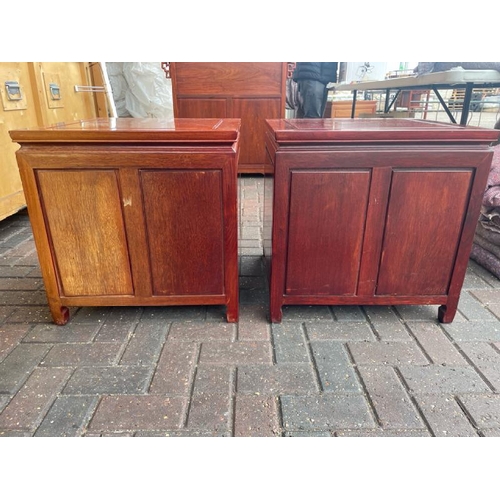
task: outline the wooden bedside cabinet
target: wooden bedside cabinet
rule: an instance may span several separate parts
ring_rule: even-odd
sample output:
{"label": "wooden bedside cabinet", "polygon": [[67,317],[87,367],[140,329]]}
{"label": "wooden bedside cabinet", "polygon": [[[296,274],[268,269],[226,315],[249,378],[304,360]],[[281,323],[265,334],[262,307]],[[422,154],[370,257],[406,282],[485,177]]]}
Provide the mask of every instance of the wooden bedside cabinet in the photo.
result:
{"label": "wooden bedside cabinet", "polygon": [[228,322],[238,321],[237,184],[240,119],[105,119],[101,118],[37,129],[10,131],[11,138],[21,145],[17,157],[50,309],[55,323],[64,325],[68,320],[68,306],[159,305],[226,304]]}
{"label": "wooden bedside cabinet", "polygon": [[270,317],[273,322],[281,321],[283,304],[365,305],[439,304],[439,321],[451,322],[455,316],[492,157],[489,145],[499,137],[500,131],[410,119],[369,119],[267,120],[266,144],[269,162],[274,168],[274,175],[266,178],[264,244],[265,256],[270,268]]}

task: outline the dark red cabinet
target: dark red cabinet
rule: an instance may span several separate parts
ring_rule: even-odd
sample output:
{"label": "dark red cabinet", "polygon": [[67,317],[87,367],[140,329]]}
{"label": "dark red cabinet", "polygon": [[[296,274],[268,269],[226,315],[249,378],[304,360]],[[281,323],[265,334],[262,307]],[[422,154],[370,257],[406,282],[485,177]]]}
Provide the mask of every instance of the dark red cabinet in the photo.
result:
{"label": "dark red cabinet", "polygon": [[273,322],[281,321],[283,304],[355,304],[360,305],[439,304],[439,321],[451,322],[455,315],[492,156],[489,146],[499,135],[499,131],[407,119],[324,119],[320,120],[267,120],[266,148],[268,161],[275,173],[265,179],[265,255],[270,271],[270,315]]}

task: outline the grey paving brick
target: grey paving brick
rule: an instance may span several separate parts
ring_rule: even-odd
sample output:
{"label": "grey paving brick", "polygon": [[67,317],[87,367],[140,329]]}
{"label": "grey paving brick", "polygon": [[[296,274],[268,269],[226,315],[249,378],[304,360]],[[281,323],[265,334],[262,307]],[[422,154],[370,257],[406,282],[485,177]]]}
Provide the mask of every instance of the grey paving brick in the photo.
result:
{"label": "grey paving brick", "polygon": [[367,321],[361,322],[353,322],[355,321],[343,322],[338,321],[329,323],[309,322],[305,323],[305,327],[309,340],[335,340],[342,341],[357,340],[361,341],[366,340],[371,340],[375,341],[376,337],[369,325]]}
{"label": "grey paving brick", "polygon": [[11,290],[39,290],[43,284],[42,280],[38,278],[30,278],[22,277],[24,278],[16,277],[12,277],[4,278],[0,277],[0,291]]}
{"label": "grey paving brick", "polygon": [[233,368],[225,365],[213,365],[206,364],[198,366],[195,377],[194,386],[194,393],[208,393],[212,394],[216,393],[229,394],[232,383],[232,374]]}
{"label": "grey paving brick", "polygon": [[360,306],[330,306],[330,309],[334,317],[338,321],[354,321],[359,322],[366,321],[366,317],[363,310]]}
{"label": "grey paving brick", "polygon": [[316,341],[311,343],[311,348],[318,375],[321,383],[322,390],[326,392],[339,392],[352,393],[362,392],[362,388],[357,378],[356,373],[351,363],[344,347],[340,342],[332,341]]}
{"label": "grey paving brick", "polygon": [[26,337],[24,338],[24,342],[49,343],[67,342],[74,343],[84,343],[91,342],[95,337],[101,325],[92,323],[79,324],[70,322],[63,326],[52,324],[36,324]]}
{"label": "grey paving brick", "polygon": [[117,366],[115,367],[83,367],[77,368],[71,377],[63,391],[63,394],[76,394],[87,395],[110,394],[140,394],[145,392],[148,387],[152,373],[152,367],[136,366]]}
{"label": "grey paving brick", "polygon": [[442,326],[452,339],[457,342],[464,341],[500,341],[500,324],[497,322],[479,322],[455,323],[442,324]]}
{"label": "grey paving brick", "polygon": [[20,306],[47,305],[47,297],[45,291],[12,291],[3,291],[0,295],[0,305],[16,305]]}
{"label": "grey paving brick", "polygon": [[305,341],[304,332],[301,324],[272,324],[271,333],[274,348],[275,358],[277,363],[288,363],[293,362],[300,363],[309,361],[308,349]]}
{"label": "grey paving brick", "polygon": [[276,399],[272,397],[253,395],[245,395],[237,394],[235,402],[234,433],[234,437],[272,437],[281,435],[281,429],[278,414]]}
{"label": "grey paving brick", "polygon": [[430,305],[399,305],[395,307],[405,322],[406,321],[427,321],[431,320],[435,321],[438,316],[438,306]]}
{"label": "grey paving brick", "polygon": [[163,307],[156,306],[158,307],[145,307],[140,320],[157,320],[155,321],[170,323],[174,321],[202,321],[205,319],[206,311],[205,307],[201,306],[167,306]]}
{"label": "grey paving brick", "polygon": [[0,323],[4,322],[13,312],[15,310],[15,306],[0,306]]}
{"label": "grey paving brick", "polygon": [[478,375],[472,367],[452,367],[444,366],[430,365],[428,366],[403,366],[399,368],[401,373],[412,392],[416,394],[452,394],[475,393],[487,393],[491,392],[489,388]]}
{"label": "grey paving brick", "polygon": [[25,430],[34,429],[42,419],[48,409],[63,385],[69,377],[71,370],[64,368],[36,368],[32,373],[24,385],[9,403],[0,416],[0,429]]}
{"label": "grey paving brick", "polygon": [[269,395],[274,394],[297,394],[311,392],[317,392],[317,388],[314,377],[311,364],[307,363],[295,363],[291,364],[281,364],[269,366],[264,365],[252,366],[243,366],[238,368],[237,381],[237,387],[238,393],[248,393]]}
{"label": "grey paving brick", "polygon": [[436,437],[477,437],[478,435],[476,431],[452,395],[439,394],[425,395],[416,395],[416,400],[418,405]]}
{"label": "grey paving brick", "polygon": [[14,349],[24,337],[30,329],[30,325],[0,325],[0,361],[6,357],[8,353]]}
{"label": "grey paving brick", "polygon": [[121,343],[126,341],[130,337],[134,331],[138,323],[132,321],[114,322],[108,323],[110,322],[106,321],[99,330],[97,334],[94,339],[95,342],[103,343],[108,342],[117,342]]}
{"label": "grey paving brick", "polygon": [[[26,267],[6,265],[2,265],[2,262],[0,258],[0,277],[4,278],[15,277],[26,277],[32,268]],[[0,254],[2,253],[0,248]]]}
{"label": "grey paving brick", "polygon": [[200,358],[200,363],[216,363],[232,365],[261,364],[272,364],[272,357],[271,346],[269,342],[249,341],[228,342],[218,341],[202,343]]}
{"label": "grey paving brick", "polygon": [[197,393],[192,396],[187,422],[187,429],[192,430],[202,430],[216,432],[226,432],[230,430],[231,403],[232,399],[229,395],[217,394],[205,394]]}
{"label": "grey paving brick", "polygon": [[500,427],[500,394],[469,394],[458,397],[479,429],[492,429]]}
{"label": "grey paving brick", "polygon": [[497,392],[500,392],[500,352],[493,348],[491,344],[484,342],[464,342],[459,344],[464,353],[479,370],[482,374],[490,383]]}
{"label": "grey paving brick", "polygon": [[133,396],[120,395],[116,396],[104,396],[95,412],[89,427],[89,432],[144,431],[152,431],[166,429],[178,429],[182,426],[187,399],[179,397],[168,397],[157,395],[149,395]]}
{"label": "grey paving brick", "polygon": [[378,341],[374,342],[349,342],[347,345],[357,365],[369,364],[392,365],[396,366],[412,364],[413,365],[427,365],[429,362],[416,342],[395,342]]}
{"label": "grey paving brick", "polygon": [[96,323],[102,325],[109,316],[112,310],[112,307],[80,307],[75,313],[71,319],[71,324],[88,323]]}
{"label": "grey paving brick", "polygon": [[286,305],[282,307],[283,317],[283,322],[292,322],[297,321],[301,322],[308,321],[333,321],[333,316],[329,306],[310,306],[304,305],[298,306]]}
{"label": "grey paving brick", "polygon": [[470,294],[473,296],[483,304],[487,306],[493,304],[500,304],[500,288],[491,289],[489,286],[488,289],[476,289],[470,290]]}
{"label": "grey paving brick", "polygon": [[286,432],[284,433],[284,437],[303,437],[307,438],[316,437],[332,437],[332,433],[328,431],[303,431],[305,432],[297,431],[293,431],[291,432]]}
{"label": "grey paving brick", "polygon": [[168,335],[169,340],[197,342],[203,342],[213,340],[224,340],[231,341],[236,339],[236,324],[221,323],[199,322],[186,324],[178,322],[173,322]]}
{"label": "grey paving brick", "polygon": [[168,325],[163,324],[152,321],[145,321],[139,323],[134,331],[119,363],[121,365],[142,365],[147,366],[156,364],[160,355],[162,347],[165,341],[167,333]]}
{"label": "grey paving brick", "polygon": [[268,310],[264,305],[245,304],[241,307],[239,316],[237,338],[242,341],[246,340],[269,341],[271,333],[271,328],[267,318]]}
{"label": "grey paving brick", "polygon": [[239,276],[264,276],[264,269],[261,256],[239,256]]}
{"label": "grey paving brick", "polygon": [[142,307],[122,306],[115,306],[111,307],[106,317],[105,324],[128,323],[134,323],[138,321],[141,317],[143,313],[144,309]]}
{"label": "grey paving brick", "polygon": [[7,405],[11,398],[11,396],[5,395],[0,395],[0,414]]}
{"label": "grey paving brick", "polygon": [[47,367],[60,367],[69,366],[73,367],[84,366],[107,366],[115,364],[121,352],[121,345],[116,343],[69,344],[58,344],[53,346],[48,354],[40,364]]}
{"label": "grey paving brick", "polygon": [[185,395],[190,391],[192,378],[199,354],[199,344],[167,340],[161,353],[150,388],[150,392],[156,394],[180,394]]}
{"label": "grey paving brick", "polygon": [[59,396],[55,401],[35,433],[35,437],[69,437],[80,436],[88,423],[98,402],[98,397],[94,396]]}
{"label": "grey paving brick", "polygon": [[462,291],[459,302],[458,307],[459,310],[466,319],[470,321],[497,321],[497,319],[482,303],[477,300],[466,291]]}
{"label": "grey paving brick", "polygon": [[469,270],[489,284],[492,287],[496,288],[500,288],[500,281],[492,274],[474,261],[470,259],[468,265],[468,270]]}
{"label": "grey paving brick", "polygon": [[48,305],[42,306],[30,306],[18,307],[14,306],[14,312],[10,315],[6,321],[6,323],[44,323],[48,324],[52,322],[52,319]]}
{"label": "grey paving brick", "polygon": [[493,429],[485,429],[481,430],[481,434],[485,437],[500,437],[500,426],[499,428]]}
{"label": "grey paving brick", "polygon": [[393,430],[378,429],[374,430],[344,430],[335,432],[335,437],[360,437],[364,438],[379,437],[385,438],[394,437],[404,438],[411,437],[431,437],[430,432],[424,429],[418,430],[407,429],[399,430]]}
{"label": "grey paving brick", "polygon": [[415,337],[433,363],[447,365],[467,365],[467,361],[460,354],[456,347],[452,344],[444,333],[441,327],[434,323],[420,322],[413,322],[408,322],[408,326]]}
{"label": "grey paving brick", "polygon": [[329,393],[320,395],[290,396],[280,396],[281,403],[283,423],[285,431],[341,429],[346,428],[375,428],[376,424],[364,396],[352,394],[335,394]]}
{"label": "grey paving brick", "polygon": [[412,340],[404,325],[395,312],[394,308],[387,306],[365,306],[364,308],[369,319],[378,336],[381,340],[392,341],[407,341]]}
{"label": "grey paving brick", "polygon": [[14,394],[24,382],[50,349],[50,345],[38,345],[20,344],[10,352],[8,356],[0,363],[0,393]]}
{"label": "grey paving brick", "polygon": [[362,366],[359,370],[364,383],[379,420],[384,429],[424,429],[425,425],[421,419],[415,407],[393,368],[389,367],[381,366],[374,367]]}

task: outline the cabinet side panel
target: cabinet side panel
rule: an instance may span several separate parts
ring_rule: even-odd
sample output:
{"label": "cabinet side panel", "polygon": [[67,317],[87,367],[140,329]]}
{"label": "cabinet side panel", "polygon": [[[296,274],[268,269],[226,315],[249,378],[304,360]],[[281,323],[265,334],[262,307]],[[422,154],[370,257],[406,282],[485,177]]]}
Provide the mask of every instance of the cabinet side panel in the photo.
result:
{"label": "cabinet side panel", "polygon": [[391,191],[376,295],[439,295],[447,293],[466,212],[473,173],[471,169],[461,170],[430,170],[394,171],[391,186]]}
{"label": "cabinet side panel", "polygon": [[63,293],[67,296],[113,295],[129,295],[133,293],[130,265],[123,220],[122,207],[116,173],[112,171],[92,171],[38,170],[37,175],[44,213],[50,235]]}
{"label": "cabinet side panel", "polygon": [[356,292],[370,183],[370,171],[366,170],[353,171],[293,172],[291,178],[290,207],[286,288],[286,294],[337,295],[354,295]]}
{"label": "cabinet side panel", "polygon": [[168,171],[142,171],[141,176],[146,224],[149,243],[153,286],[153,294],[158,295],[207,294],[222,294],[224,290],[223,250],[222,183],[221,171],[198,171],[170,170]]}

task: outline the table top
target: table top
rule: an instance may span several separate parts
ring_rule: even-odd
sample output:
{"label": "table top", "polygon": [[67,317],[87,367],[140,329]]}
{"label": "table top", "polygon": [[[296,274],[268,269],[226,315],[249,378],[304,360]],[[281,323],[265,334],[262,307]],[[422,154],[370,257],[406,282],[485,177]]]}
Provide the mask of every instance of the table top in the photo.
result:
{"label": "table top", "polygon": [[59,123],[51,126],[14,130],[9,132],[12,139],[18,143],[29,142],[168,142],[196,142],[233,143],[238,137],[241,123],[241,119],[225,119],[211,118],[203,119],[175,118],[164,119],[148,118],[97,118],[65,123]]}
{"label": "table top", "polygon": [[473,83],[479,85],[491,84],[500,87],[500,72],[495,70],[466,70],[462,68],[457,68],[440,72],[429,73],[421,75],[375,81],[368,81],[356,83],[334,85],[332,88],[336,91],[359,90],[393,89],[413,87],[427,87],[431,85],[456,86],[465,85],[468,83]]}
{"label": "table top", "polygon": [[350,142],[444,142],[448,143],[453,142],[481,143],[486,144],[496,141],[500,138],[500,130],[461,126],[454,124],[416,119],[382,118],[339,118],[337,119],[286,119],[266,120],[268,132],[280,143],[308,142],[337,142],[341,143]]}

